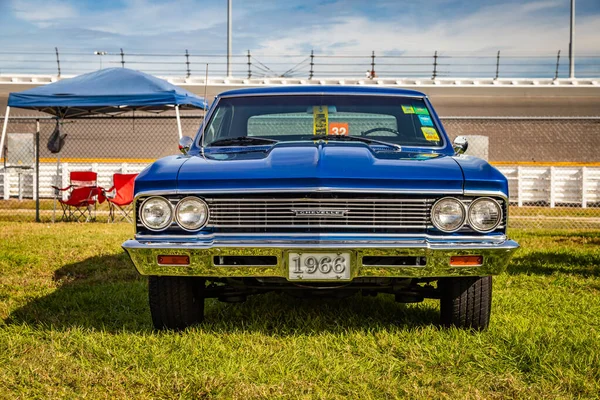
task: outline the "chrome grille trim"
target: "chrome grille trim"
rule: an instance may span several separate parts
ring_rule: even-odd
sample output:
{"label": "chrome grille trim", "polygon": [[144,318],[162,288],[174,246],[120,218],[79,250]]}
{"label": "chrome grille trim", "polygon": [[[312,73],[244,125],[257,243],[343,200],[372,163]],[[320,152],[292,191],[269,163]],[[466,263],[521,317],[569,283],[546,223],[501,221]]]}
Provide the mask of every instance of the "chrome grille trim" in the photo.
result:
{"label": "chrome grille trim", "polygon": [[[222,234],[229,232],[277,232],[281,230],[299,232],[324,229],[336,229],[336,232],[345,232],[349,229],[367,231],[371,234],[381,233],[402,232],[424,233],[428,230],[435,229],[429,218],[431,207],[439,197],[423,198],[397,198],[385,197],[379,193],[373,193],[371,198],[354,197],[350,194],[338,192],[337,195],[346,197],[301,198],[297,197],[288,198],[282,197],[250,197],[237,199],[229,197],[206,197],[201,194],[193,194],[205,200],[211,209],[211,216],[205,228],[216,228]],[[351,203],[355,208],[351,215],[353,224],[346,224],[345,217],[328,217],[297,216],[290,210],[298,208],[298,204],[291,204],[301,202],[310,207],[317,205],[323,208],[340,208],[347,203]],[[151,193],[144,192],[137,195],[135,201],[136,231],[156,236],[156,232],[147,231],[137,217],[137,209]],[[269,225],[249,223],[255,216],[265,212],[267,205],[274,223]],[[508,204],[504,198],[496,198],[504,209],[503,220],[496,230],[505,230],[508,217]],[[167,198],[174,207],[183,196],[171,193]],[[158,233],[169,234],[181,230],[174,220],[172,224],[167,230]],[[467,224],[456,233],[463,234],[473,234],[472,230]],[[456,196],[468,207],[474,198],[468,197]],[[390,220],[389,217],[401,212],[402,220]],[[225,206],[236,206],[235,210],[224,210]],[[289,218],[295,218],[295,224],[285,220]],[[219,221],[228,223],[217,225]],[[246,223],[241,225],[243,219]]]}
{"label": "chrome grille trim", "polygon": [[[295,227],[310,228],[365,228],[426,229],[429,224],[429,210],[435,200],[426,198],[414,199],[409,198],[401,199],[377,198],[369,199],[348,197],[350,198],[260,198],[242,199],[220,198],[204,198],[211,210],[211,216],[208,225],[217,228],[291,228]],[[343,215],[297,215],[297,210],[316,211],[330,211],[339,210],[343,211]]]}

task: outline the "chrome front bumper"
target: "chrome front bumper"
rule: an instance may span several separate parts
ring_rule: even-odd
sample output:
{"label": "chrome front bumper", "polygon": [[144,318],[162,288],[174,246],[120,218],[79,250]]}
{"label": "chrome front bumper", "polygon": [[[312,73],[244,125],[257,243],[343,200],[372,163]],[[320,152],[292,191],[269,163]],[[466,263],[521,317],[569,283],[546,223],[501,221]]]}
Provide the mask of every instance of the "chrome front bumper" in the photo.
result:
{"label": "chrome front bumper", "polygon": [[[128,253],[139,273],[143,275],[215,277],[288,277],[288,251],[301,252],[329,252],[337,250],[351,253],[351,278],[362,277],[402,277],[406,278],[495,275],[504,271],[512,255],[520,245],[504,236],[488,237],[470,237],[450,236],[446,237],[398,235],[394,236],[381,235],[369,236],[322,234],[308,234],[304,235],[211,236],[204,238],[179,236],[161,237],[139,236],[134,240],[128,240],[123,245],[124,250]],[[277,256],[277,266],[221,266],[214,263],[214,256]],[[426,266],[381,266],[363,265],[362,261],[364,256],[385,256],[426,257]],[[450,256],[477,255],[483,256],[483,265],[458,267],[450,265]],[[159,265],[158,255],[187,255],[190,260],[190,265]]]}

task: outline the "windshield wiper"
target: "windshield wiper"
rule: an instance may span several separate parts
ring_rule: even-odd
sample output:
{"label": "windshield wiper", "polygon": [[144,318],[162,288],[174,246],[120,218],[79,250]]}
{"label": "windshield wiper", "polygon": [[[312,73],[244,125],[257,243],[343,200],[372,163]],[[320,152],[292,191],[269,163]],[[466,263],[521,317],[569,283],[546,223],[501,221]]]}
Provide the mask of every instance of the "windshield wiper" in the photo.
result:
{"label": "windshield wiper", "polygon": [[211,146],[220,146],[243,145],[254,145],[273,144],[279,142],[276,140],[258,137],[239,136],[241,137],[227,138],[218,140],[213,142],[208,145]]}
{"label": "windshield wiper", "polygon": [[331,140],[336,141],[334,140],[343,141],[357,141],[369,144],[378,144],[394,148],[401,151],[401,146],[397,144],[376,140],[368,138],[355,136],[333,135],[315,135],[309,140]]}

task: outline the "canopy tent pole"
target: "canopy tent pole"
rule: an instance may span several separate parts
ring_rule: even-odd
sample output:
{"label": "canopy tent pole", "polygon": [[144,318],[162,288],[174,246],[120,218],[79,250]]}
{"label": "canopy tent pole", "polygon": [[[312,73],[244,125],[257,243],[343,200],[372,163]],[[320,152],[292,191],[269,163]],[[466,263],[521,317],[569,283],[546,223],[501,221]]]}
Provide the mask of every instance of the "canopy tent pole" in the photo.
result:
{"label": "canopy tent pole", "polygon": [[2,132],[2,135],[0,141],[0,156],[2,156],[3,155],[5,138],[7,129],[8,121],[10,110],[10,106],[7,106],[4,121]]}
{"label": "canopy tent pole", "polygon": [[182,137],[182,131],[180,115],[179,109],[179,105],[176,105],[175,107],[176,115],[178,130],[179,139],[183,138]]}

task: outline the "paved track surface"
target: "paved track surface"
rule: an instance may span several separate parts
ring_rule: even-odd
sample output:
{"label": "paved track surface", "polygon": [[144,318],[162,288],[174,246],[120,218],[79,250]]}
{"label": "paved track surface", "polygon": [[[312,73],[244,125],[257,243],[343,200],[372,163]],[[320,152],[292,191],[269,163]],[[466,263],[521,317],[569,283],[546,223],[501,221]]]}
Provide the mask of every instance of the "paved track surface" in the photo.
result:
{"label": "paved track surface", "polygon": [[[446,120],[444,124],[451,137],[461,134],[478,134],[490,137],[490,161],[567,162],[600,162],[600,120],[560,121],[542,121],[472,120]],[[600,88],[588,87],[556,87],[508,88],[470,87],[430,87],[420,89],[429,95],[440,116],[600,116]],[[96,121],[80,121],[67,125],[65,129],[69,135],[66,146],[61,154],[62,158],[134,158],[151,159],[176,152],[177,134],[175,120],[149,120],[137,119],[117,122]],[[0,109],[4,109],[9,91],[17,92],[34,86],[31,85],[0,85]],[[184,134],[195,135],[200,120],[196,112],[196,118],[183,120]],[[33,123],[9,125],[9,132],[33,132]],[[224,86],[208,86],[208,98],[212,100],[217,93],[230,89]],[[43,124],[41,142],[43,146],[53,128],[53,124]],[[36,114],[30,111],[13,109],[11,115],[30,116]],[[204,95],[204,86],[185,86],[190,90],[200,95]],[[41,157],[52,157],[43,150]]]}

